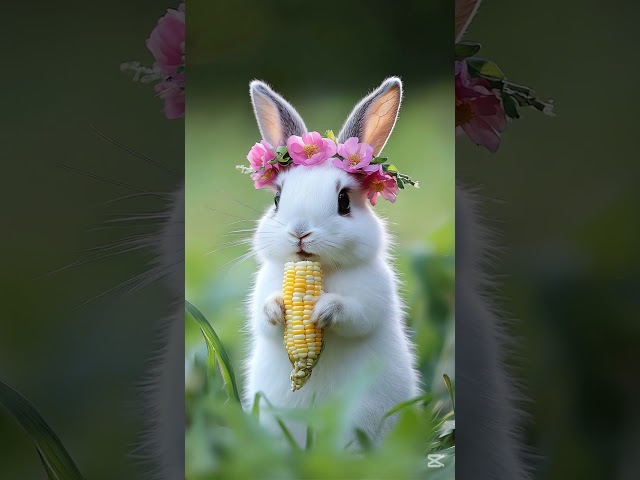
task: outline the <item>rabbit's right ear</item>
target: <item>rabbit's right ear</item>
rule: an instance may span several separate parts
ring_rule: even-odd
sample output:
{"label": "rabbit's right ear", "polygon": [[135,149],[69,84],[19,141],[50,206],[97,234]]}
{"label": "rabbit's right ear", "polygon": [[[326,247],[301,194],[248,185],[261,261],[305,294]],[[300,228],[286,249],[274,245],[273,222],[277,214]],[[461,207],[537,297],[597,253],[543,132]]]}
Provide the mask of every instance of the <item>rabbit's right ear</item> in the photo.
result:
{"label": "rabbit's right ear", "polygon": [[459,42],[468,28],[480,5],[481,0],[455,0],[455,43]]}
{"label": "rabbit's right ear", "polygon": [[338,136],[338,142],[344,142],[351,137],[357,137],[360,142],[367,143],[373,147],[373,156],[379,155],[386,143],[395,125],[402,99],[402,81],[397,77],[389,77],[375,90],[357,104],[343,126]]}
{"label": "rabbit's right ear", "polygon": [[250,94],[253,107],[262,138],[274,146],[284,145],[289,136],[294,135],[300,136],[307,131],[306,127],[302,119],[295,109],[285,100],[271,89],[266,83],[258,80],[253,80],[250,85]]}

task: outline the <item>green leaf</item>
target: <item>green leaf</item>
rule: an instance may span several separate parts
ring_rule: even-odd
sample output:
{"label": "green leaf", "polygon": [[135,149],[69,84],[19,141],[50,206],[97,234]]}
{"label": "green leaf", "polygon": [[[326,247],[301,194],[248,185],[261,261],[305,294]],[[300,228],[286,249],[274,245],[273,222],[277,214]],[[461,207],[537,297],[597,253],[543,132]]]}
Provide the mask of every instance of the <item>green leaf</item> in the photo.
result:
{"label": "green leaf", "polygon": [[467,58],[467,63],[476,74],[483,76],[504,80],[506,77],[504,73],[498,66],[495,62],[486,59],[480,58]]}
{"label": "green leaf", "polygon": [[452,383],[450,378],[447,374],[443,374],[443,378],[449,394],[452,404],[452,408],[455,413],[455,404],[453,390]]}
{"label": "green leaf", "polygon": [[399,403],[386,412],[382,419],[383,421],[390,416],[414,405],[431,401],[433,395],[427,393],[412,399]]}
{"label": "green leaf", "polygon": [[398,187],[401,189],[404,189],[404,184],[400,176],[399,175],[396,179]]}
{"label": "green leaf", "polygon": [[411,185],[417,188],[419,187],[419,186],[418,182],[411,179],[408,175],[398,172],[396,176],[398,181],[400,181],[400,180],[404,183]]}
{"label": "green leaf", "polygon": [[390,172],[388,173],[393,173],[397,174],[398,172],[398,170],[396,166],[392,164],[386,166],[386,170],[384,170]]}
{"label": "green leaf", "polygon": [[365,452],[370,452],[372,449],[372,443],[368,435],[363,430],[359,428],[355,428],[355,433],[358,440],[362,448]]}
{"label": "green leaf", "polygon": [[288,152],[287,147],[283,145],[282,146],[278,146],[275,150],[277,154],[281,154],[283,155]]}
{"label": "green leaf", "polygon": [[376,157],[369,163],[372,164],[381,164],[387,161],[388,159],[388,157]]}
{"label": "green leaf", "polygon": [[326,138],[330,139],[335,143],[337,143],[337,140],[332,130],[326,130],[325,135]]}
{"label": "green leaf", "polygon": [[83,480],[83,477],[62,443],[37,410],[30,402],[8,384],[0,381],[0,402],[30,437],[34,443],[49,479],[54,480]]}
{"label": "green leaf", "polygon": [[313,445],[314,434],[313,429],[310,425],[307,425],[306,430],[306,438],[305,449],[306,451],[310,451],[312,449]]}
{"label": "green leaf", "polygon": [[260,407],[259,403],[262,396],[262,392],[258,391],[260,392],[256,392],[254,399],[254,402],[252,408],[252,415],[257,419],[259,419],[259,413]]}
{"label": "green leaf", "polygon": [[240,403],[240,399],[235,378],[235,374],[229,357],[216,333],[204,315],[192,304],[185,300],[185,309],[197,322],[204,337],[206,342],[209,355],[215,355],[219,366],[220,371],[224,381],[228,396]]}
{"label": "green leaf", "polygon": [[518,111],[516,101],[508,94],[504,92],[501,94],[503,105],[506,115],[511,118],[516,119],[520,118]]}
{"label": "green leaf", "polygon": [[454,48],[454,55],[456,60],[462,60],[466,58],[470,57],[476,54],[481,48],[481,44],[474,42],[466,41],[462,41],[464,42],[457,43]]}
{"label": "green leaf", "polygon": [[[277,422],[285,437],[292,448],[297,451],[300,451],[300,447],[289,430],[279,416],[274,416]],[[273,409],[273,406],[266,396],[262,393],[262,397],[268,405],[269,407]]]}

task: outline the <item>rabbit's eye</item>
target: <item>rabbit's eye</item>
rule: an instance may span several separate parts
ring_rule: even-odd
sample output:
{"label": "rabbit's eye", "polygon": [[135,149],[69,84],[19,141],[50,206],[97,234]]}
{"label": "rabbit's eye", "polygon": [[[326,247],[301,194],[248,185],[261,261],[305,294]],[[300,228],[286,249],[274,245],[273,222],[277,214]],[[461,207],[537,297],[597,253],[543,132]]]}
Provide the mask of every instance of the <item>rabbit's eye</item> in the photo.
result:
{"label": "rabbit's eye", "polygon": [[338,199],[338,213],[343,216],[349,215],[350,211],[350,201],[347,189],[344,189],[339,192]]}
{"label": "rabbit's eye", "polygon": [[279,205],[280,197],[280,192],[277,192],[274,198],[274,201],[276,209],[277,210]]}

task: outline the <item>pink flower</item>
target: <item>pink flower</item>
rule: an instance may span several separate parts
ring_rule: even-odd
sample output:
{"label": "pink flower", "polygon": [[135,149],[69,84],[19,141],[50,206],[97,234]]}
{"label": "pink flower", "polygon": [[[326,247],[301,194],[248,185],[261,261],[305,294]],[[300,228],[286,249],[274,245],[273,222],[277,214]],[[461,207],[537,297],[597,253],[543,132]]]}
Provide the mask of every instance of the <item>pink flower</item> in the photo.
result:
{"label": "pink flower", "polygon": [[380,194],[387,200],[393,203],[395,202],[398,191],[398,186],[395,178],[388,173],[384,173],[379,171],[365,177],[364,188],[371,203],[374,207],[376,205],[377,199]]}
{"label": "pink flower", "polygon": [[177,10],[173,9],[168,9],[166,14],[158,20],[157,24],[146,41],[146,45],[156,60],[154,66],[168,75],[172,75],[177,73],[177,68],[185,64],[185,3],[183,2],[178,6]]}
{"label": "pink flower", "polygon": [[455,61],[455,121],[456,135],[466,133],[473,142],[479,145],[483,145],[494,154],[500,146],[500,134],[506,127],[506,118],[501,99],[498,93],[494,90],[486,79],[470,77],[467,65],[465,61]]}
{"label": "pink flower", "polygon": [[273,167],[277,167],[277,165],[272,165],[268,163],[276,157],[276,153],[272,145],[262,139],[260,142],[255,144],[247,155],[247,159],[254,170],[258,170],[264,167],[265,169]]}
{"label": "pink flower", "polygon": [[254,181],[254,185],[257,189],[272,185],[273,182],[278,173],[280,165],[277,163],[272,165],[268,163],[276,157],[276,152],[272,145],[262,139],[252,147],[246,157],[255,173],[251,174],[251,177]]}
{"label": "pink flower", "polygon": [[250,176],[254,182],[254,186],[257,190],[266,186],[272,186],[274,181],[277,176],[278,170],[275,168],[270,168],[251,174]]}
{"label": "pink flower", "polygon": [[158,83],[154,87],[154,89],[160,97],[164,99],[164,110],[165,116],[169,119],[175,119],[184,117],[185,111],[184,77],[183,75],[178,74],[174,77],[170,77],[163,81]]}
{"label": "pink flower", "polygon": [[358,137],[351,137],[342,144],[338,145],[337,153],[345,160],[334,158],[333,161],[334,166],[350,173],[372,173],[381,169],[380,165],[370,165],[373,158],[373,147],[365,143],[359,143]]}
{"label": "pink flower", "polygon": [[302,134],[302,137],[293,135],[287,141],[287,146],[288,152],[292,159],[294,164],[299,165],[305,165],[309,166],[321,163],[331,157],[336,153],[336,144],[331,140],[326,138],[322,138],[318,132],[310,132]]}

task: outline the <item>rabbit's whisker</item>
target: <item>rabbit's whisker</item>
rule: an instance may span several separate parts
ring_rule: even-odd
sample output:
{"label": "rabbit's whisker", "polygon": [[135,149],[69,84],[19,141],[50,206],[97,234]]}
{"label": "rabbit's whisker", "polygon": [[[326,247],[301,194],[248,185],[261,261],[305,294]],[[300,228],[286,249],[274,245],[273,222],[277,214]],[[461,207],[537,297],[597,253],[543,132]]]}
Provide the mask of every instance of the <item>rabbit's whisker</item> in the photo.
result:
{"label": "rabbit's whisker", "polygon": [[108,136],[103,132],[98,129],[92,123],[90,126],[95,133],[99,136],[104,139],[133,156],[138,158],[170,174],[174,175],[178,175],[178,173],[170,169],[164,165],[154,160],[143,154],[139,153],[123,144],[120,143],[111,137]]}

